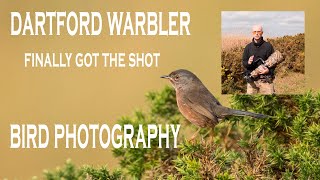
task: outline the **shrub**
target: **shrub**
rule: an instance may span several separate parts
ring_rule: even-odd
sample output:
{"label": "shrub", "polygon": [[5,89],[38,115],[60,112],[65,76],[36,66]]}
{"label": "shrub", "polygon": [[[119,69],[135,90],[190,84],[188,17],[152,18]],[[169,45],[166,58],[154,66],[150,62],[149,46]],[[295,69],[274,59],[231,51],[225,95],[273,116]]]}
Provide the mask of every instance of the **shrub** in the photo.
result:
{"label": "shrub", "polygon": [[124,179],[124,175],[123,177],[121,170],[115,170],[115,171],[111,173],[106,167],[96,167],[85,165],[80,167],[76,167],[71,161],[72,160],[67,160],[63,167],[57,167],[56,170],[44,170],[44,173],[45,179],[50,180],[59,180],[63,179],[70,180],[74,180],[83,179],[90,180],[105,179],[103,180],[110,179],[110,180],[117,179]]}
{"label": "shrub", "polygon": [[[121,172],[117,170],[112,173],[104,168],[96,168],[90,167],[77,169],[72,165],[67,163],[64,168],[54,171],[46,171],[46,179],[75,179],[79,178],[106,179],[122,179],[126,176],[129,179],[243,179],[320,179],[320,95],[309,92],[302,95],[259,95],[255,96],[243,95],[232,95],[231,104],[233,108],[263,113],[272,116],[267,119],[255,119],[247,117],[230,117],[215,127],[214,133],[207,137],[200,134],[195,142],[184,140],[180,135],[178,148],[159,148],[155,147],[148,149],[139,148],[131,149],[114,149],[114,155],[120,159]],[[138,111],[131,117],[120,118],[119,123],[129,123],[135,126],[140,123],[179,123],[184,121],[175,104],[175,94],[173,89],[166,87],[163,91],[148,93],[147,98],[150,103],[150,111],[146,113]]]}

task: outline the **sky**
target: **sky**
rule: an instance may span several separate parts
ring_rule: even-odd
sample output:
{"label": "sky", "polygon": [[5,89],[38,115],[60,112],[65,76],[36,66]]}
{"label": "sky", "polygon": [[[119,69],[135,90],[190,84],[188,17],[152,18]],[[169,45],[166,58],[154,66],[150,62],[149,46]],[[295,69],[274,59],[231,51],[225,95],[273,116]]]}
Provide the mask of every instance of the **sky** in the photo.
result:
{"label": "sky", "polygon": [[238,35],[251,36],[251,29],[254,24],[259,24],[263,26],[264,34],[265,37],[278,37],[286,35],[294,35],[300,33],[304,33],[305,29],[305,15],[303,11],[224,11],[221,13],[222,29],[222,35]]}

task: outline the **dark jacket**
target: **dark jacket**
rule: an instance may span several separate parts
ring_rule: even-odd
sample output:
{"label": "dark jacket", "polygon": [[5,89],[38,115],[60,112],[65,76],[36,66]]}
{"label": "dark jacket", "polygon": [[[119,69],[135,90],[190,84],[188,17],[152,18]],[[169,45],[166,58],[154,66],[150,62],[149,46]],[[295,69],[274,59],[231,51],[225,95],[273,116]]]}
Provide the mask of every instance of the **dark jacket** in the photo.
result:
{"label": "dark jacket", "polygon": [[[268,58],[274,51],[273,47],[270,43],[263,40],[263,38],[261,38],[260,42],[257,43],[256,44],[252,38],[252,42],[247,45],[244,50],[242,63],[245,69],[245,73],[247,74],[249,73],[258,67],[262,62],[260,61],[256,61],[257,59],[262,58],[264,61],[268,59]],[[274,78],[274,71],[275,67],[271,68],[269,68],[269,73],[267,74],[266,75],[272,78]],[[253,55],[254,55],[254,59],[252,64],[248,64],[248,62],[249,58]]]}

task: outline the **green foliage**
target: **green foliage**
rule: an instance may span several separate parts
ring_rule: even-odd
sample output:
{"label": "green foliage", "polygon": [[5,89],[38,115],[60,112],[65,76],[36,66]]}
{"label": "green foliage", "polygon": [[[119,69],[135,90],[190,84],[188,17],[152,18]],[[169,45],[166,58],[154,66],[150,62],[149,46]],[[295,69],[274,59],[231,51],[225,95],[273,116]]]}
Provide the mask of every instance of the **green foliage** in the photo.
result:
{"label": "green foliage", "polygon": [[301,33],[294,36],[285,36],[267,40],[273,45],[275,49],[280,51],[283,55],[285,59],[285,61],[279,65],[278,72],[280,71],[283,73],[285,73],[289,71],[303,73],[305,72],[305,65],[304,61],[305,57],[305,40],[304,33]]}
{"label": "green foliage", "polygon": [[175,90],[174,89],[167,86],[160,92],[150,92],[146,94],[147,100],[152,104],[150,105],[151,111],[151,115],[163,117],[161,118],[169,118],[173,116],[180,115],[178,108],[176,104],[175,94]]}
{"label": "green foliage", "polygon": [[[244,134],[251,134],[258,131],[263,131],[263,136],[257,144],[263,146],[267,152],[269,171],[275,174],[277,178],[289,179],[293,178],[304,179],[319,179],[320,177],[319,167],[320,161],[320,145],[319,141],[320,129],[319,119],[320,107],[320,101],[319,94],[313,95],[311,91],[303,95],[261,96],[255,96],[237,95],[232,97],[233,104],[235,108],[245,109],[250,106],[253,111],[260,112],[274,116],[271,118],[258,121],[254,119],[246,118],[240,123],[244,125]],[[243,141],[248,141],[249,139],[244,136]],[[267,108],[266,106],[273,108]]]}
{"label": "green foliage", "polygon": [[120,170],[116,170],[110,174],[109,170],[105,167],[95,168],[91,166],[83,166],[80,171],[82,175],[83,174],[86,174],[86,179],[90,179],[94,180],[101,179],[101,180],[103,179],[107,180],[107,179],[111,180],[115,180],[124,179],[124,176],[123,176],[121,171]]}
{"label": "green foliage", "polygon": [[[274,49],[280,51],[285,59],[283,62],[278,65],[276,69],[276,73],[281,76],[284,76],[290,72],[304,73],[305,66],[304,64],[305,52],[304,34],[298,34],[294,36],[285,36],[277,38],[266,40],[273,45]],[[242,74],[244,71],[242,64],[242,55],[245,47],[238,46],[233,48],[229,50],[223,50],[221,54],[222,66],[221,75],[222,85],[222,93],[225,94],[246,93],[246,83],[244,79]]]}
{"label": "green foliage", "polygon": [[46,178],[46,179],[50,180],[67,179],[77,179],[81,177],[80,173],[76,170],[75,166],[72,164],[70,160],[68,160],[62,168],[58,167],[57,166],[56,171],[44,171]]}
{"label": "green foliage", "polygon": [[183,177],[190,179],[201,179],[201,175],[199,174],[201,166],[200,162],[193,158],[191,158],[187,155],[185,156],[179,157],[175,160],[174,161],[175,166],[179,174]]}
{"label": "green foliage", "polygon": [[[159,143],[159,139],[151,139],[151,148],[125,148],[113,149],[114,156],[120,158],[120,164],[122,168],[124,168],[129,175],[134,178],[141,179],[145,173],[147,177],[153,176],[153,171],[155,171],[156,166],[163,162],[171,160],[177,153],[177,149],[174,149],[172,144],[170,144],[170,148],[158,148]],[[167,87],[165,87],[163,91],[159,92],[151,92],[146,95],[148,101],[151,105],[150,112],[146,114],[140,111],[135,111],[134,116],[132,117],[122,117],[117,123],[121,125],[128,124],[133,124],[134,129],[138,129],[139,124],[163,124],[162,129],[165,130],[165,124],[179,124],[179,120],[182,118],[177,108],[175,97],[174,89]],[[170,135],[170,143],[173,143],[173,137],[171,132]],[[144,134],[147,134],[147,129],[144,129]],[[162,144],[165,144],[165,139],[162,139]],[[148,172],[152,172],[149,176]],[[137,137],[135,133],[134,137]],[[137,139],[133,139],[134,142]]]}
{"label": "green foliage", "polygon": [[[51,172],[46,173],[46,179],[75,179],[87,178],[87,173],[94,179],[122,179],[124,174],[130,179],[249,179],[320,179],[320,94],[309,92],[303,95],[271,95],[263,96],[235,95],[231,97],[232,108],[262,113],[271,116],[267,119],[255,119],[247,117],[229,117],[214,128],[213,133],[206,137],[199,135],[195,141],[191,142],[180,138],[178,148],[157,148],[158,140],[154,140],[151,148],[122,148],[113,150],[115,156],[120,159],[121,171],[110,173],[104,168],[97,169],[93,168],[77,170],[74,166],[66,164],[64,168]],[[152,92],[147,95],[150,105],[150,112],[146,113],[137,110],[132,117],[122,117],[118,123],[123,124],[129,123],[134,125],[135,130],[141,124],[158,123],[156,124],[177,123],[184,121],[176,107],[173,90],[167,87],[161,92]]]}
{"label": "green foliage", "polygon": [[101,167],[97,168],[90,166],[86,165],[78,168],[70,161],[72,160],[67,160],[65,164],[62,168],[58,167],[54,170],[50,171],[46,170],[44,170],[45,179],[50,180],[62,180],[60,179],[73,180],[83,179],[90,180],[96,180],[100,179],[109,180],[117,180],[124,179],[124,175],[123,177],[121,170],[116,170],[110,174],[109,169],[108,171],[106,167]]}
{"label": "green foliage", "polygon": [[[180,141],[179,147],[176,151],[172,150],[171,153],[157,149],[148,149],[147,154],[157,154],[157,156],[151,156],[159,161],[144,158],[142,164],[147,164],[151,161],[153,166],[144,169],[140,176],[133,176],[138,178],[142,177],[156,179],[257,179],[261,178],[270,179],[319,179],[320,149],[320,126],[319,122],[320,108],[320,95],[309,92],[303,95],[265,95],[252,96],[246,95],[235,95],[231,97],[232,107],[236,109],[241,109],[270,115],[269,119],[255,119],[247,117],[229,117],[226,121],[221,123],[214,129],[214,133],[207,138],[202,136],[202,140],[198,140],[194,142],[184,141]],[[174,117],[179,115],[174,105],[174,95],[167,94],[169,90],[166,87],[165,92],[153,93],[151,101],[151,116],[157,121],[164,118],[169,114]],[[136,155],[132,152],[130,152],[132,159],[141,159],[141,154]],[[160,108],[155,108],[154,104],[160,105],[170,108],[170,111]],[[154,98],[159,96],[165,98],[170,98],[165,101],[160,98]],[[131,151],[141,151],[136,148]]]}

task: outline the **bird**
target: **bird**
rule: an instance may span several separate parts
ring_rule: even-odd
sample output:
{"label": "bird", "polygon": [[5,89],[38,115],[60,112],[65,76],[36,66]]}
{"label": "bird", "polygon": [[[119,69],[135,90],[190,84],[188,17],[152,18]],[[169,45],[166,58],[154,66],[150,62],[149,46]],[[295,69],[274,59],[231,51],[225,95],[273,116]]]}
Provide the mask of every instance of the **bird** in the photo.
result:
{"label": "bird", "polygon": [[178,108],[182,115],[193,124],[199,127],[195,134],[193,135],[191,139],[194,139],[201,129],[202,128],[211,127],[210,131],[220,122],[225,118],[229,116],[248,116],[259,119],[268,118],[269,116],[262,114],[255,113],[247,111],[233,109],[223,106],[213,95],[206,87],[196,75],[188,70],[183,69],[179,69],[172,72],[168,75],[161,76],[161,78],[168,79],[173,86],[175,90],[176,94],[176,100]]}

